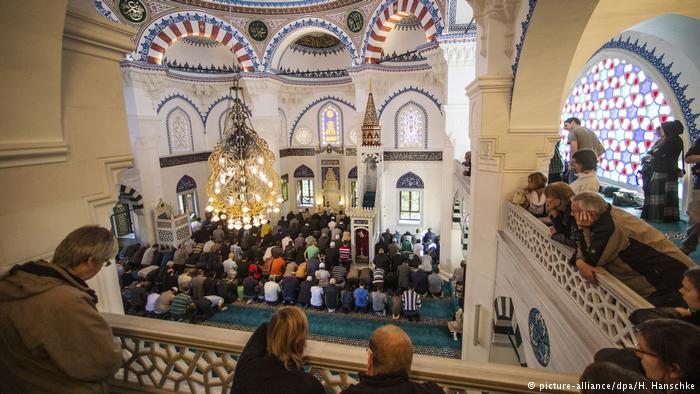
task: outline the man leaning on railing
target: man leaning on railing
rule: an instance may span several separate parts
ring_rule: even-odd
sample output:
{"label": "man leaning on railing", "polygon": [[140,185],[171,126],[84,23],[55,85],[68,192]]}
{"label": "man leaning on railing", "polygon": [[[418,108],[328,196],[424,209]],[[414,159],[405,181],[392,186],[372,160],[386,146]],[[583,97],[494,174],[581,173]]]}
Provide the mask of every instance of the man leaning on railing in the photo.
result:
{"label": "man leaning on railing", "polygon": [[683,301],[678,292],[685,271],[696,264],[683,253],[663,234],[640,219],[625,211],[607,204],[597,193],[584,192],[572,197],[572,212],[579,229],[576,233],[577,249],[575,263],[582,277],[590,283],[597,284],[596,273],[601,273],[596,267],[605,266],[606,270],[634,291],[656,306],[683,306]]}

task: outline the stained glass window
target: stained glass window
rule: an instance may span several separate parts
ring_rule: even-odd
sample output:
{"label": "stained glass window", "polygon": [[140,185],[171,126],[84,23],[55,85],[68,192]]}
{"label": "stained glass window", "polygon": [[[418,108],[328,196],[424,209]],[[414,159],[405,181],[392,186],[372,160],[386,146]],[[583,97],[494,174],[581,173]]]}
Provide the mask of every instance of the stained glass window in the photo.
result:
{"label": "stained glass window", "polygon": [[397,141],[395,141],[395,147],[400,148],[413,148],[425,146],[425,124],[424,113],[422,109],[413,103],[409,103],[400,109],[397,115]]}
{"label": "stained glass window", "polygon": [[[606,150],[599,164],[597,176],[637,187],[636,173],[641,159],[654,141],[654,129],[663,122],[674,119],[666,98],[657,85],[640,66],[619,58],[604,58],[593,65],[576,83],[565,103],[561,117],[562,122],[569,117],[578,117],[584,126],[592,130],[598,135]],[[563,133],[564,159],[569,162],[570,146],[565,144],[568,133],[565,129]]]}
{"label": "stained glass window", "polygon": [[340,145],[341,143],[342,128],[340,111],[335,106],[329,104],[319,113],[321,144],[324,145]]}
{"label": "stained glass window", "polygon": [[301,145],[307,145],[311,144],[312,140],[312,135],[309,129],[304,127],[302,127],[296,131],[295,137],[297,142]]}
{"label": "stained glass window", "polygon": [[171,154],[190,152],[194,151],[191,128],[191,123],[189,118],[185,112],[181,108],[176,108],[169,113],[166,119],[166,125],[168,136],[169,149]]}

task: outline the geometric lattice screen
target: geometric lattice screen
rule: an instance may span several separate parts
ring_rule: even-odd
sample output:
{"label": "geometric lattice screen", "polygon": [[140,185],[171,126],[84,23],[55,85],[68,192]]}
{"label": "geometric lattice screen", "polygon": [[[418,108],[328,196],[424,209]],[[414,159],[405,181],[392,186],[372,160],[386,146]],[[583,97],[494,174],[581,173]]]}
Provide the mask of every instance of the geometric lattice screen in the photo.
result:
{"label": "geometric lattice screen", "polygon": [[[654,129],[663,122],[674,119],[666,98],[658,86],[639,66],[617,58],[604,58],[589,69],[576,83],[565,103],[561,114],[562,128],[564,119],[574,116],[580,118],[584,126],[592,130],[598,135],[606,150],[599,164],[597,174],[600,177],[635,186],[639,185],[635,174],[639,166],[640,161],[654,141]],[[563,129],[562,146],[565,160],[569,162],[570,146],[566,144],[567,131]]]}

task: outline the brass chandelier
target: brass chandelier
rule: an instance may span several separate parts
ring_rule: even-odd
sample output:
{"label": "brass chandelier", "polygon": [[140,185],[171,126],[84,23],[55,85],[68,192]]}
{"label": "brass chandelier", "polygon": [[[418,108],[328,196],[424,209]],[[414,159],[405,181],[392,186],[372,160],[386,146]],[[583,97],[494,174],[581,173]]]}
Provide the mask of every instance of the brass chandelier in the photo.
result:
{"label": "brass chandelier", "polygon": [[267,223],[271,214],[279,212],[278,204],[283,201],[280,194],[280,180],[273,168],[275,157],[268,147],[267,142],[260,137],[252,127],[245,105],[238,78],[236,78],[231,89],[234,93],[231,107],[228,111],[222,138],[216,145],[208,160],[211,171],[207,187],[208,201],[207,212],[212,212],[212,222],[225,221],[229,229],[247,229]]}

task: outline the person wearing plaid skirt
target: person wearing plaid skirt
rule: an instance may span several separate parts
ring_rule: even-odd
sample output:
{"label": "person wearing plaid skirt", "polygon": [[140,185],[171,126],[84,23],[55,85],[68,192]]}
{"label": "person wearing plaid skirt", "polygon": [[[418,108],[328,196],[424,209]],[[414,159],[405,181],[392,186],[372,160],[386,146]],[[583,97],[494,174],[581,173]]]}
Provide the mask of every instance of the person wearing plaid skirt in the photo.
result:
{"label": "person wearing plaid skirt", "polygon": [[645,200],[641,215],[642,219],[657,222],[679,222],[678,179],[680,172],[678,165],[678,161],[683,149],[683,143],[680,137],[683,131],[683,126],[679,120],[663,122],[657,130],[661,135],[662,141],[653,148],[649,153],[653,158],[653,174],[650,182],[649,195]]}

